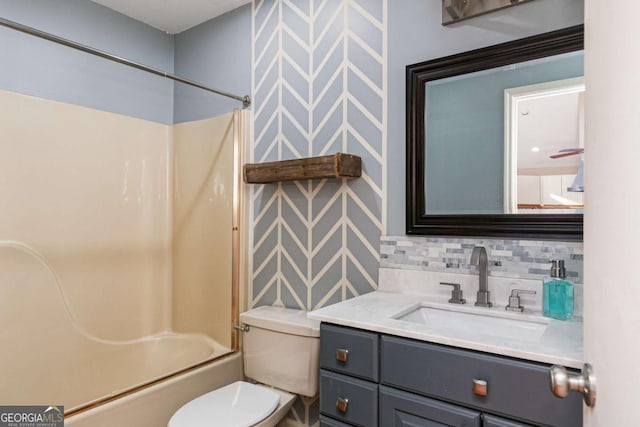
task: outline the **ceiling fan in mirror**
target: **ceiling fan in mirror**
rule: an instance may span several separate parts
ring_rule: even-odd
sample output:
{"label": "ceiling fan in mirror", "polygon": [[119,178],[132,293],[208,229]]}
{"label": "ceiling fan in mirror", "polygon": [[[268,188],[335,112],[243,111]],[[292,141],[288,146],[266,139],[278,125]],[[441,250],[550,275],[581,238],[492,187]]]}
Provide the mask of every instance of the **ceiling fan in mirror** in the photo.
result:
{"label": "ceiling fan in mirror", "polygon": [[568,149],[564,149],[558,150],[558,154],[548,156],[552,159],[560,158],[584,153],[584,148],[566,148]]}
{"label": "ceiling fan in mirror", "polygon": [[552,155],[548,156],[552,159],[561,158],[576,155],[581,155],[580,161],[580,165],[575,178],[571,186],[567,187],[567,191],[572,192],[584,192],[584,184],[583,180],[584,170],[584,148],[570,148],[558,150],[557,154]]}

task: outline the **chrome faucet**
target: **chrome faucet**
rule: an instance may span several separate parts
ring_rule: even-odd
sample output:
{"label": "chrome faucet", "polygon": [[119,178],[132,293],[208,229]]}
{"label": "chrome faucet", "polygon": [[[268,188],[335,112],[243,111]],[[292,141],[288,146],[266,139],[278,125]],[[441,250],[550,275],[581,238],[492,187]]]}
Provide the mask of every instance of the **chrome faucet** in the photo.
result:
{"label": "chrome faucet", "polygon": [[470,261],[471,265],[479,266],[479,288],[476,299],[475,306],[487,307],[491,307],[493,304],[489,301],[490,293],[488,290],[488,267],[487,269],[488,260],[486,250],[484,247],[479,246],[473,248]]}

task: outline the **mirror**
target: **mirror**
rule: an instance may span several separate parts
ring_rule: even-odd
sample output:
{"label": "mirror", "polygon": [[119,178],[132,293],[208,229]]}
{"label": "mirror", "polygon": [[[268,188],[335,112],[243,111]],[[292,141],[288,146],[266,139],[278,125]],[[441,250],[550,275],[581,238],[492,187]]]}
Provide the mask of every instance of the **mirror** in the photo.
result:
{"label": "mirror", "polygon": [[566,188],[578,189],[583,153],[581,108],[583,104],[583,26],[578,26],[413,65],[407,67],[407,234],[528,238],[551,240],[582,240],[582,194]]}

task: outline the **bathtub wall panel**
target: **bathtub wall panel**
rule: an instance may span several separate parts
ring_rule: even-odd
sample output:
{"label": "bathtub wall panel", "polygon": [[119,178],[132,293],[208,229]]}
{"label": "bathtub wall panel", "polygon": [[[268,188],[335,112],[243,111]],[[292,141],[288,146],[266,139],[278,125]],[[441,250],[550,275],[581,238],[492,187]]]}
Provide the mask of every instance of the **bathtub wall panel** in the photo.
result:
{"label": "bathtub wall panel", "polygon": [[[0,354],[0,401],[10,404],[57,401],[70,410],[141,385],[202,362],[229,353],[231,330],[231,245],[233,169],[233,114],[173,127],[111,113],[0,90],[0,278],[0,344],[9,350]],[[241,377],[241,370],[235,369],[221,377],[221,386]],[[171,412],[180,404],[173,398]],[[153,416],[167,417],[166,410]]]}
{"label": "bathtub wall panel", "polygon": [[46,262],[27,246],[15,243],[0,244],[0,288],[0,342],[7,351],[0,352],[0,402],[15,405],[42,402],[57,402],[64,405],[68,411],[144,384],[209,359],[227,354],[229,350],[200,335],[164,333],[127,342],[98,340],[87,334],[69,314],[55,277]]}
{"label": "bathtub wall panel", "polygon": [[[138,392],[72,416],[65,419],[65,427],[102,427],[125,426],[150,426],[159,427],[167,425],[171,417],[180,407],[198,396],[231,383],[242,379],[242,359],[240,353],[236,353],[206,366],[155,385]],[[216,420],[212,420],[213,426]]]}
{"label": "bathtub wall panel", "polygon": [[178,332],[200,332],[208,335],[222,345],[231,346],[231,271],[233,172],[233,113],[212,118],[174,125],[173,198],[173,252],[172,309],[173,329]]}
{"label": "bathtub wall panel", "polygon": [[169,160],[170,128],[166,125],[78,106],[0,90],[0,199],[3,205],[0,220],[0,238],[24,242],[44,257],[57,276],[70,307],[82,328],[101,339],[126,340],[168,329],[170,325],[170,242]]}
{"label": "bathtub wall panel", "polygon": [[[54,277],[46,265],[26,247],[17,244],[12,246],[0,246],[0,342],[5,351],[0,352],[0,400],[5,405],[41,402],[58,399],[56,395],[65,397],[65,404],[72,405],[82,398],[74,388],[77,383],[73,377],[65,379],[65,375],[87,365],[89,361],[83,359],[81,354],[93,344],[90,340],[84,339],[81,332],[73,327],[71,319],[67,314]],[[82,351],[69,352],[70,347]]]}

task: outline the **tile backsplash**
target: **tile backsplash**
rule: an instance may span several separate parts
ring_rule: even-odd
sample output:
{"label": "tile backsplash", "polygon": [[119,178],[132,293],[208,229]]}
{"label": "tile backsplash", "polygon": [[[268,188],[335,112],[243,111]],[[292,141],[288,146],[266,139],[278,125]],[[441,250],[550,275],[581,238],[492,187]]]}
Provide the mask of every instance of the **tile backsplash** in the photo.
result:
{"label": "tile backsplash", "polygon": [[489,261],[488,269],[490,276],[529,279],[540,279],[549,273],[551,260],[560,259],[565,261],[567,278],[576,283],[583,283],[583,242],[565,242],[499,239],[451,238],[444,238],[413,236],[381,236],[380,267],[467,274],[477,274],[478,268],[470,264],[471,253],[474,246],[482,246],[486,248]]}

